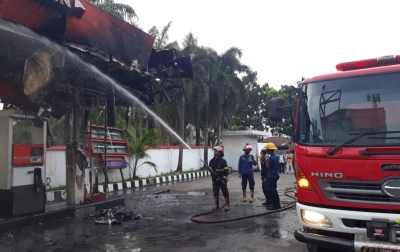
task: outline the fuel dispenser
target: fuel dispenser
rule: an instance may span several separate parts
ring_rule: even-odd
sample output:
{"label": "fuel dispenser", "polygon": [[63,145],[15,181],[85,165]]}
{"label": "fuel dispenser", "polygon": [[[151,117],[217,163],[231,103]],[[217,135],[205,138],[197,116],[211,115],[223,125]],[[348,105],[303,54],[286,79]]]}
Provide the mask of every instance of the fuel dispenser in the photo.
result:
{"label": "fuel dispenser", "polygon": [[[108,176],[107,171],[119,169],[121,176],[123,182],[124,178],[122,170],[128,167],[127,157],[130,153],[127,140],[123,129],[119,128],[94,125],[89,125],[86,134],[86,139],[88,144],[85,149],[91,161],[92,167],[91,171],[89,175],[90,181],[90,186],[89,193],[86,198],[90,202],[97,201],[100,199],[105,199],[105,196],[98,192],[98,181],[99,169],[102,169],[105,174],[105,179],[108,183]],[[92,182],[92,169],[94,172],[94,189]]]}
{"label": "fuel dispenser", "polygon": [[[45,208],[45,188],[43,178],[45,173],[46,133],[46,121],[42,121],[37,115],[24,111],[13,109],[8,110],[0,110],[0,173],[0,215],[7,217],[11,217],[34,213],[44,212]],[[17,139],[17,135],[21,135],[22,130],[27,131],[22,134],[25,138],[23,140]],[[15,128],[20,121],[22,121],[24,127]]]}

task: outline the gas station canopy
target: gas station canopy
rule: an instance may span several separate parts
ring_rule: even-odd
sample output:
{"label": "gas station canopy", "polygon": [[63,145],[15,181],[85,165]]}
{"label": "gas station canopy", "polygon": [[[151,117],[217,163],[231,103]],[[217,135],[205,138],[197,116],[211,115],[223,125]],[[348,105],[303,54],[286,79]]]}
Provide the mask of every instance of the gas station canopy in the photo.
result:
{"label": "gas station canopy", "polygon": [[[73,88],[79,87],[82,91],[85,99],[101,96],[109,92],[110,87],[104,85],[95,71],[89,71],[87,67],[82,67],[82,61],[93,65],[102,73],[110,77],[148,104],[153,102],[154,94],[164,92],[163,89],[147,84],[152,80],[161,77],[193,78],[190,59],[185,58],[173,59],[174,54],[168,53],[162,53],[153,49],[154,38],[148,34],[111,14],[84,0],[0,0],[0,99],[23,109],[32,109],[40,107],[51,107],[56,110],[66,106],[74,99]],[[115,106],[129,106],[133,103],[119,96],[116,92]],[[168,75],[168,68],[178,65],[180,69],[179,76]]]}

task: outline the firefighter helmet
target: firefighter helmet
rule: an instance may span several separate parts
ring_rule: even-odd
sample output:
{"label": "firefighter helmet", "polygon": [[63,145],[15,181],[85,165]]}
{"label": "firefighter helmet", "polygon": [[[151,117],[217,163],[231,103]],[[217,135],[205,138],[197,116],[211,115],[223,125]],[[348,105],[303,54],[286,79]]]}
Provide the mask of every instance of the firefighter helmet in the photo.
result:
{"label": "firefighter helmet", "polygon": [[248,144],[246,144],[243,149],[243,151],[249,150],[250,152],[252,150],[252,146]]}
{"label": "firefighter helmet", "polygon": [[214,146],[213,150],[216,151],[220,152],[221,153],[221,157],[225,156],[224,155],[224,150],[223,146]]}
{"label": "firefighter helmet", "polygon": [[274,150],[276,150],[277,149],[274,143],[270,142],[265,145],[265,149]]}

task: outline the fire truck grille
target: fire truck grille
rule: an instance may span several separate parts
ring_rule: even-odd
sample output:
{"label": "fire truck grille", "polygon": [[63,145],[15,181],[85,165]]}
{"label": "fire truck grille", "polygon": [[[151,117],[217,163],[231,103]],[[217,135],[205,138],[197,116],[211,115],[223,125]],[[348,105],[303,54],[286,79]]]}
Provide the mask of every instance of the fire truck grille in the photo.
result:
{"label": "fire truck grille", "polygon": [[318,180],[318,184],[322,191],[325,197],[330,200],[336,201],[358,203],[396,205],[400,206],[400,199],[394,198],[387,195],[382,192],[381,187],[384,182],[378,181],[380,182],[352,181],[346,181]]}

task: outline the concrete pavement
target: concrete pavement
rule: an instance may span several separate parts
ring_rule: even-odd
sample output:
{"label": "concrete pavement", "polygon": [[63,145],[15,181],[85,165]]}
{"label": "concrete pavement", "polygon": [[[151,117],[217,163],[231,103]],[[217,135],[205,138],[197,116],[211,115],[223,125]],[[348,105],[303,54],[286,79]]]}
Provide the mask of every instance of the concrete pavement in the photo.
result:
{"label": "concrete pavement", "polygon": [[[96,225],[90,220],[72,218],[60,220],[50,223],[30,227],[0,234],[0,251],[126,251],[270,251],[285,252],[289,250],[303,252],[307,251],[306,246],[296,241],[293,236],[294,230],[298,228],[297,219],[293,208],[287,211],[239,221],[217,224],[201,224],[190,222],[190,215],[210,210],[213,204],[211,182],[211,178],[207,177],[192,181],[148,187],[137,191],[129,190],[124,191],[126,208],[142,215],[142,219],[111,226]],[[261,184],[260,173],[255,173],[256,184],[254,203],[242,202],[240,180],[235,173],[230,175],[228,184],[231,200],[231,211],[227,212],[221,211],[202,218],[210,220],[226,219],[264,212],[267,210],[260,204],[265,200],[261,190]],[[279,192],[283,194],[284,187],[293,187],[294,179],[293,174],[283,174],[278,182]],[[290,204],[294,200],[281,196],[283,204]],[[154,193],[170,189],[169,193],[153,194]],[[116,191],[114,195],[122,195],[122,191]]]}

